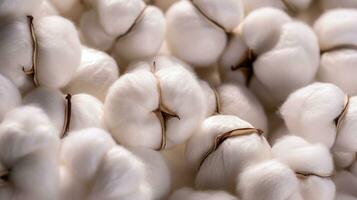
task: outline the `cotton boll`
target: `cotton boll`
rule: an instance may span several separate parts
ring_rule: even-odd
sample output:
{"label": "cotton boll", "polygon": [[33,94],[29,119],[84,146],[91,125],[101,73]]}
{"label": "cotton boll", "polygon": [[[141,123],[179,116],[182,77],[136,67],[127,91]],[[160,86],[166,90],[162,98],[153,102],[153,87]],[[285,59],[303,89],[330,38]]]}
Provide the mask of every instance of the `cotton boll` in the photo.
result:
{"label": "cotton boll", "polygon": [[357,177],[355,176],[350,172],[345,170],[342,170],[337,172],[333,179],[334,181],[338,192],[340,193],[351,194],[349,195],[357,196],[357,190],[356,192],[357,182]]}
{"label": "cotton boll", "polygon": [[[141,192],[147,193],[142,187],[146,184],[145,179],[145,173],[144,164],[135,156],[127,150],[122,147],[116,145],[107,132],[99,129],[92,128],[70,133],[63,141],[61,154],[62,162],[67,164],[62,166],[64,171],[72,175],[72,180],[66,182],[68,185],[62,185],[62,199],[69,199],[75,197],[80,197],[80,199],[128,199],[128,197],[141,196]],[[150,200],[150,194],[146,197]],[[80,195],[75,193],[80,191]],[[91,187],[86,186],[91,185]]]}
{"label": "cotton boll", "polygon": [[206,112],[205,116],[208,117],[216,113],[217,111],[217,99],[216,101],[217,95],[216,90],[212,89],[212,87],[205,81],[202,80],[199,82],[203,91],[205,95],[205,102],[207,106],[206,107]]}
{"label": "cotton boll", "polygon": [[3,18],[0,22],[0,61],[1,59],[0,68],[0,73],[12,81],[19,89],[21,93],[25,93],[33,87],[33,84],[31,78],[27,76],[23,71],[22,67],[32,67],[32,51],[33,53],[32,41],[29,26],[29,21],[27,17],[19,17],[17,18]]}
{"label": "cotton boll", "polygon": [[20,105],[22,100],[21,95],[19,91],[13,83],[9,80],[0,74],[0,100],[1,98],[0,105],[0,122],[2,121],[6,113]]}
{"label": "cotton boll", "polygon": [[223,200],[238,200],[238,198],[224,191],[217,191],[213,190],[203,191],[196,191],[191,188],[189,188],[185,187],[175,191],[170,197],[169,200],[216,200],[216,199]]}
{"label": "cotton boll", "polygon": [[4,184],[0,189],[0,199],[6,199],[13,200],[17,199],[40,200],[57,199],[58,193],[58,168],[57,157],[59,149],[59,139],[56,130],[51,124],[47,116],[40,109],[28,106],[25,106],[14,109],[6,115],[0,127],[0,168],[9,174],[2,175],[1,180]]}
{"label": "cotton boll", "polygon": [[203,16],[200,13],[189,1],[179,1],[172,5],[166,14],[167,26],[167,43],[172,54],[185,61],[196,66],[205,66],[215,63],[226,46],[227,37],[224,31],[220,28],[209,21]]}
{"label": "cotton boll", "polygon": [[112,46],[113,45],[115,40],[115,36],[107,33],[105,31],[98,20],[98,16],[95,10],[89,10],[84,13],[81,18],[79,24],[83,41],[87,45],[100,50],[105,51],[109,50]]}
{"label": "cotton boll", "polygon": [[356,158],[356,153],[354,152],[348,152],[333,150],[333,156],[335,165],[337,168],[341,168],[341,169],[349,167],[353,162]]}
{"label": "cotton boll", "polygon": [[74,73],[80,64],[81,51],[79,38],[75,27],[71,22],[64,18],[56,16],[48,16],[34,21],[35,29],[38,45],[38,63],[36,76],[40,85],[57,88],[65,86],[71,79]]}
{"label": "cotton boll", "polygon": [[239,175],[239,181],[237,187],[237,191],[244,200],[287,200],[285,199],[294,200],[300,200],[304,199],[300,196],[299,189],[299,184],[294,172],[286,166],[275,160],[272,160],[249,167]]}
{"label": "cotton boll", "polygon": [[[297,90],[291,94],[289,96],[282,106],[280,111],[288,128],[291,133],[302,137],[312,143],[321,143],[330,148],[334,144],[337,130],[334,120],[340,115],[344,107],[346,97],[342,90],[333,84],[325,83],[314,83],[312,84]],[[339,137],[338,133],[336,137]]]}
{"label": "cotton boll", "polygon": [[259,100],[263,106],[267,113],[271,114],[275,112],[278,108],[280,104],[278,100],[272,94],[263,84],[263,83],[258,80],[256,76],[253,75],[249,84],[249,88],[256,96]]}
{"label": "cotton boll", "polygon": [[161,10],[153,6],[146,6],[138,18],[131,31],[124,35],[120,36],[117,39],[114,45],[112,53],[116,55],[119,59],[130,61],[155,56],[159,50],[163,41],[165,37],[165,18]]}
{"label": "cotton boll", "polygon": [[25,0],[27,1],[19,0],[2,0],[0,3],[0,16],[19,16],[32,15],[41,4],[43,0]]}
{"label": "cotton boll", "polygon": [[191,136],[196,128],[202,120],[204,116],[205,109],[203,92],[195,77],[178,62],[164,57],[157,57],[151,62],[139,62],[128,68],[132,70],[130,70],[115,82],[110,88],[105,101],[105,111],[104,119],[107,126],[117,141],[126,146],[141,146],[156,149],[168,148],[184,142]]}
{"label": "cotton boll", "polygon": [[221,143],[217,149],[208,154],[216,141],[216,137],[236,130],[253,128],[253,126],[235,116],[225,115],[216,115],[206,119],[202,124],[198,131],[191,137],[187,144],[185,154],[188,166],[197,170],[197,173],[195,183],[197,188],[204,189],[222,189],[230,191],[234,191],[236,181],[235,178],[241,171],[248,167],[271,158],[270,147],[265,138],[259,135],[257,130],[251,129],[251,134],[245,134],[228,138]]}
{"label": "cotton boll", "polygon": [[139,157],[145,165],[146,173],[146,179],[149,185],[152,189],[152,195],[153,199],[162,199],[166,198],[171,188],[171,183],[170,172],[168,166],[165,161],[163,156],[158,152],[154,150],[143,148],[138,147],[136,148],[130,148],[131,152],[135,155]]}
{"label": "cotton boll", "polygon": [[102,0],[97,2],[96,9],[98,14],[98,18],[100,23],[103,27],[106,33],[113,35],[120,35],[126,33],[132,25],[136,19],[140,14],[143,10],[146,4],[141,0]]}
{"label": "cotton boll", "polygon": [[300,180],[300,190],[304,200],[334,200],[335,198],[335,194],[336,190],[334,182],[330,179],[326,179],[313,176],[310,177],[306,179]]}
{"label": "cotton boll", "polygon": [[82,93],[86,93],[92,95],[100,100],[104,102],[107,91],[114,81],[118,79],[119,74],[119,70],[117,65],[114,59],[104,52],[89,48],[85,47],[82,47],[81,62],[80,66],[75,73],[73,78],[64,89],[65,93],[75,94]]}

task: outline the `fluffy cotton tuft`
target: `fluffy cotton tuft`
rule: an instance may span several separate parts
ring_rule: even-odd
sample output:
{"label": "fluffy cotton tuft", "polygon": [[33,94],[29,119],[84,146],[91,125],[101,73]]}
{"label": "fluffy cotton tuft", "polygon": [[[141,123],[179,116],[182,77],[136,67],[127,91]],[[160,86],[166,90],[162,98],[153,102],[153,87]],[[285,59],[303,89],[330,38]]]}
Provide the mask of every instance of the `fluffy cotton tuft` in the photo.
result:
{"label": "fluffy cotton tuft", "polygon": [[118,78],[119,74],[119,70],[117,65],[114,59],[104,52],[89,48],[85,47],[82,47],[81,63],[74,76],[64,89],[65,93],[75,94],[82,93],[86,93],[92,95],[100,100],[104,102],[107,92],[109,88]]}
{"label": "fluffy cotton tuft", "polygon": [[203,189],[222,189],[230,191],[234,191],[236,182],[236,178],[240,172],[246,168],[271,158],[270,147],[265,138],[259,135],[257,131],[253,131],[248,134],[228,138],[221,143],[217,149],[208,154],[207,154],[213,146],[216,138],[220,135],[236,130],[253,128],[253,126],[237,117],[228,115],[216,115],[206,119],[202,124],[198,131],[191,137],[186,146],[186,150],[185,154],[188,165],[193,169],[197,170],[197,173],[195,183],[198,188]]}
{"label": "fluffy cotton tuft", "polygon": [[20,92],[18,90],[14,84],[9,80],[0,74],[0,100],[1,98],[0,105],[0,122],[2,121],[6,113],[20,105],[22,100]]}
{"label": "fluffy cotton tuft", "polygon": [[5,176],[2,174],[0,182],[5,183],[0,189],[0,199],[15,200],[19,199],[38,200],[42,200],[55,199],[58,195],[58,164],[59,140],[56,129],[52,125],[45,113],[38,108],[27,106],[14,109],[7,114],[0,126],[0,170],[8,173],[7,179],[2,179]]}
{"label": "fluffy cotton tuft", "polygon": [[139,62],[131,66],[129,71],[121,77],[113,84],[109,90],[104,106],[105,111],[104,118],[106,125],[116,140],[122,144],[128,146],[141,146],[156,149],[160,149],[164,147],[171,147],[184,142],[191,136],[196,128],[203,119],[205,113],[204,96],[203,92],[196,78],[178,62],[168,57],[157,57],[151,62]]}
{"label": "fluffy cotton tuft", "polygon": [[185,187],[175,191],[170,197],[169,200],[215,200],[219,199],[220,200],[238,200],[238,198],[224,191],[217,191],[213,190],[203,191],[196,191],[191,188],[189,188]]}
{"label": "fluffy cotton tuft", "polygon": [[0,3],[0,16],[10,16],[8,15],[17,16],[15,15],[20,16],[30,15],[34,14],[37,9],[41,4],[44,0],[25,0],[27,1],[19,0],[2,0]]}

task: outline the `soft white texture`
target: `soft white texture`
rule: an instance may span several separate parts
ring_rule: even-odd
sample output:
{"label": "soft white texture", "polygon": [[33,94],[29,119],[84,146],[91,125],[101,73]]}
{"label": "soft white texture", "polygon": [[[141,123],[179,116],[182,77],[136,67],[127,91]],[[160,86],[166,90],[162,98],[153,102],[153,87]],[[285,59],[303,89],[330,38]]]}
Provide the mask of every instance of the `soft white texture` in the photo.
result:
{"label": "soft white texture", "polygon": [[[197,67],[210,65],[217,61],[226,46],[227,40],[227,36],[225,32],[230,32],[239,25],[243,17],[243,6],[241,0],[213,1],[215,0],[203,1],[192,1],[194,2],[186,1],[179,1],[172,5],[166,13],[167,23],[167,42],[172,54]],[[218,27],[215,23],[220,25]]]}
{"label": "soft white texture", "polygon": [[274,145],[272,149],[273,154],[276,159],[290,167],[294,171],[297,173],[307,174],[307,176],[300,177],[298,175],[301,194],[305,200],[333,200],[335,195],[335,185],[329,177],[332,175],[334,167],[332,157],[327,147],[321,144],[310,144],[302,138],[295,136],[286,136],[277,141]]}
{"label": "soft white texture", "polygon": [[26,1],[20,0],[1,0],[0,3],[0,16],[21,16],[32,15],[37,9],[41,4],[43,0],[24,0]]}
{"label": "soft white texture", "polygon": [[89,0],[47,0],[49,1],[54,5],[61,15],[65,16],[65,17],[77,22],[82,13],[85,8],[84,2],[85,3]]}
{"label": "soft white texture", "polygon": [[38,18],[47,16],[52,15],[59,15],[59,13],[57,9],[55,7],[50,1],[51,0],[43,0],[34,14],[34,18]]}
{"label": "soft white texture", "polygon": [[0,122],[2,121],[6,113],[15,108],[21,105],[22,98],[20,93],[19,91],[13,83],[5,77],[0,74],[0,100],[1,98],[0,105]]}
{"label": "soft white texture", "polygon": [[66,19],[58,16],[47,16],[34,21],[35,31],[38,44],[38,53],[37,78],[40,85],[57,88],[63,87],[70,81],[80,64],[81,54],[81,47],[77,31],[73,23]]}
{"label": "soft white texture", "polygon": [[175,191],[170,197],[169,200],[238,200],[238,198],[224,191],[213,190],[201,191],[195,191],[194,189],[185,187]]}
{"label": "soft white texture", "polygon": [[36,107],[24,106],[13,110],[6,115],[0,126],[0,169],[9,170],[9,182],[7,185],[0,187],[0,199],[9,200],[17,200],[21,199],[32,200],[54,200],[58,199],[58,166],[59,140],[56,129],[52,125],[45,113]]}
{"label": "soft white texture", "polygon": [[265,138],[255,133],[247,135],[232,137],[227,139],[213,152],[205,159],[201,166],[200,165],[205,155],[212,146],[216,137],[221,134],[223,134],[236,129],[249,128],[253,128],[253,126],[237,117],[229,115],[216,115],[206,119],[196,133],[191,137],[186,146],[186,150],[185,154],[188,166],[199,171],[197,173],[195,183],[197,188],[204,189],[224,189],[232,192],[235,190],[236,178],[240,172],[246,168],[271,158],[270,147]]}
{"label": "soft white texture", "polygon": [[355,47],[357,46],[357,40],[355,36],[357,33],[357,11],[354,9],[334,9],[323,14],[315,23],[314,28],[315,32],[319,39],[319,43],[323,54],[322,54],[318,77],[320,81],[334,83],[350,95],[357,95],[357,88],[355,78],[353,75],[357,73],[357,68],[355,67],[357,63],[357,52]]}
{"label": "soft white texture", "polygon": [[[76,130],[93,127],[102,128],[105,126],[102,124],[103,110],[103,104],[98,100],[96,98],[86,94],[76,94],[71,97],[71,111],[69,127],[69,131]],[[34,105],[41,108],[47,114],[54,125],[60,134],[63,134],[65,123],[65,112],[67,105],[67,101],[64,96],[60,91],[53,89],[43,87],[39,87],[28,94],[24,98],[24,105]]]}
{"label": "soft white texture", "polygon": [[336,186],[337,191],[341,193],[348,194],[356,197],[357,195],[356,186],[357,188],[357,177],[353,174],[350,172],[346,170],[341,170],[336,173],[334,177],[334,181]]}
{"label": "soft white texture", "polygon": [[247,200],[303,200],[299,192],[299,184],[294,172],[290,168],[279,162],[275,160],[271,160],[248,168],[239,176],[239,181],[237,187],[237,191],[240,195],[242,199]]}
{"label": "soft white texture", "polygon": [[84,199],[93,200],[100,199],[104,200],[123,199],[143,199],[138,197],[143,195],[147,195],[146,199],[151,199],[151,191],[144,188],[148,186],[145,179],[145,166],[139,159],[130,152],[121,146],[117,146],[109,134],[101,129],[92,128],[74,132],[70,132],[68,136],[62,141],[61,158],[62,163],[61,176],[61,199]]}
{"label": "soft white texture", "polygon": [[169,8],[170,8],[171,5],[180,0],[143,0],[148,4],[152,4],[158,7],[162,10],[165,11]]}
{"label": "soft white texture", "polygon": [[341,169],[349,167],[355,161],[356,157],[356,152],[350,152],[334,150],[334,149],[332,150],[334,161],[336,168],[340,168]]}
{"label": "soft white texture", "polygon": [[170,173],[169,168],[163,156],[160,152],[151,149],[139,147],[135,147],[129,149],[132,153],[138,157],[145,164],[146,176],[146,180],[148,184],[152,190],[152,199],[156,200],[165,199],[169,193],[171,188],[171,177]]}
{"label": "soft white texture", "polygon": [[337,193],[335,197],[335,200],[357,200],[357,197],[354,197],[354,196],[342,193]]}
{"label": "soft white texture", "polygon": [[64,89],[65,93],[75,94],[82,93],[86,93],[91,95],[95,97],[104,102],[107,92],[110,86],[118,79],[119,75],[119,69],[114,59],[104,52],[89,48],[85,47],[82,47],[81,63],[74,76]]}
{"label": "soft white texture", "polygon": [[[344,132],[340,131],[337,135],[337,129],[334,121],[341,113],[344,107],[345,97],[346,97],[342,90],[333,84],[325,83],[314,83],[310,85],[297,90],[291,94],[281,107],[280,111],[288,128],[291,133],[302,137],[312,143],[321,143],[330,148],[335,142],[335,138],[337,137],[343,136]],[[350,142],[343,145],[348,145]]]}
{"label": "soft white texture", "polygon": [[166,26],[165,25],[165,19],[164,15],[161,10],[156,7],[152,6],[146,6],[145,9],[141,15],[137,20],[137,24],[135,24],[132,30],[127,34],[123,36],[118,38],[115,42],[112,52],[119,60],[131,61],[144,58],[151,57],[155,56],[159,50],[165,37]]}
{"label": "soft white texture", "polygon": [[[191,136],[196,128],[203,119],[205,113],[204,94],[195,77],[178,62],[171,58],[162,56],[155,58],[150,62],[139,62],[132,65],[130,70],[116,81],[110,88],[105,101],[104,108],[105,110],[104,119],[108,128],[116,140],[125,146],[141,146],[159,150],[163,138],[162,134],[160,121],[154,112],[159,106],[159,94],[158,83],[161,90],[161,95],[162,103],[170,110],[178,115],[179,119],[176,117],[171,117],[166,120],[166,137],[167,147],[171,147],[184,142]],[[154,73],[150,70],[156,68]],[[153,66],[155,61],[156,67]]]}

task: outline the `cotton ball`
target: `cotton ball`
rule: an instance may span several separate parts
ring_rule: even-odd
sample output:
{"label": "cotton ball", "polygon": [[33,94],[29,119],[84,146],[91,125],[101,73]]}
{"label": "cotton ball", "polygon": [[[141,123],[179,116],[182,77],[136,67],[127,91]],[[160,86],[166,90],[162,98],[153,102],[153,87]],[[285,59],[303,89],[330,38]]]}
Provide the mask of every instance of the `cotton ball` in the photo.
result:
{"label": "cotton ball", "polygon": [[235,187],[236,180],[235,179],[240,172],[246,168],[253,165],[268,159],[271,157],[270,151],[270,147],[264,137],[260,136],[261,132],[248,123],[235,116],[225,115],[216,115],[206,119],[196,133],[191,137],[186,146],[185,154],[188,166],[197,171],[195,182],[196,186],[201,189],[223,189],[233,192]]}
{"label": "cotton ball", "polygon": [[110,49],[113,45],[115,40],[115,36],[109,34],[104,31],[99,21],[98,20],[98,16],[95,10],[89,10],[84,13],[81,18],[79,23],[80,31],[84,43],[94,48],[104,51],[110,50]]}
{"label": "cotton ball", "polygon": [[104,102],[107,92],[110,86],[118,79],[119,75],[119,70],[117,65],[114,59],[104,52],[89,48],[82,46],[81,63],[74,76],[64,89],[65,93],[75,94],[82,93],[86,93],[92,95],[100,100]]}
{"label": "cotton ball", "polygon": [[[201,6],[200,8],[196,1],[192,3],[189,1],[179,1],[170,7],[166,14],[167,24],[167,42],[170,50],[174,55],[195,66],[207,66],[212,64],[217,61],[220,55],[223,51],[227,42],[227,37],[225,31],[214,23],[202,14],[203,10],[198,10],[197,8],[203,9],[201,5],[205,2],[198,2]],[[239,6],[230,7],[229,10],[225,10],[226,5],[232,5],[233,1],[226,1],[222,2],[219,2],[215,10],[215,16],[224,17],[226,12],[228,14],[235,13],[239,13],[240,11],[235,9],[239,7]],[[204,9],[212,9],[212,1],[207,1],[206,8]],[[236,1],[236,5],[240,4],[240,1]]]}
{"label": "cotton ball", "polygon": [[107,126],[116,140],[125,146],[141,146],[154,149],[159,149],[168,148],[184,142],[191,136],[196,128],[203,119],[205,110],[204,99],[204,94],[195,77],[178,62],[169,58],[163,57],[157,57],[151,62],[138,62],[129,67],[129,71],[118,79],[110,88],[105,101],[104,108],[104,119]]}
{"label": "cotton ball", "polygon": [[[62,170],[72,175],[71,179],[66,181],[66,185],[61,185],[61,189],[62,199],[112,199],[128,199],[128,196],[132,197],[139,196],[141,191],[145,192],[144,188],[145,180],[145,172],[144,165],[137,157],[121,146],[116,146],[108,133],[100,129],[92,128],[70,133],[63,141],[62,145],[61,160],[67,165],[62,165]],[[149,193],[147,198],[150,199]],[[91,185],[91,187],[86,186]]]}
{"label": "cotton ball", "polygon": [[335,150],[333,148],[333,152],[332,150],[335,165],[337,168],[341,168],[341,169],[349,167],[353,162],[356,158],[356,153],[354,152],[347,152]]}
{"label": "cotton ball", "polygon": [[79,18],[84,10],[85,10],[83,2],[82,1],[84,0],[50,0],[52,3],[60,13],[61,15],[74,21],[78,21]]}
{"label": "cotton ball", "polygon": [[131,30],[124,35],[119,36],[116,40],[113,49],[112,54],[115,54],[119,60],[125,60],[129,61],[136,60],[142,58],[152,57],[156,55],[160,48],[163,41],[165,37],[165,18],[161,10],[156,7],[152,6],[148,6],[144,8],[144,9]]}
{"label": "cotton ball", "polygon": [[108,34],[115,35],[120,35],[126,33],[132,25],[145,7],[145,3],[141,0],[101,0],[97,2],[96,9],[98,13],[98,18],[100,23]]}
{"label": "cotton ball", "polygon": [[289,168],[283,164],[275,160],[272,160],[265,162],[249,167],[239,175],[239,181],[237,187],[237,191],[244,200],[287,200],[285,199],[294,200],[300,200],[304,199],[300,196],[299,189],[299,184],[294,172]]}
{"label": "cotton ball", "polygon": [[356,23],[357,17],[357,11],[354,9],[336,9],[327,12],[320,17],[316,22],[314,26],[314,29],[319,39],[320,47],[322,51],[322,55],[318,75],[318,79],[324,82],[330,82],[335,84],[346,92],[351,95],[357,94],[357,88],[355,82],[354,75],[356,72],[355,66],[357,62],[357,52],[355,47],[357,43],[355,36],[357,33]]}
{"label": "cotton ball", "polygon": [[213,190],[203,191],[196,191],[191,188],[189,188],[185,187],[175,191],[170,197],[169,200],[204,200],[202,199],[209,200],[217,200],[215,199],[224,200],[238,200],[238,198],[224,191],[217,191]]}
{"label": "cotton ball", "polygon": [[37,38],[38,48],[38,65],[36,71],[36,76],[40,85],[44,85],[50,87],[55,87],[57,88],[65,86],[71,79],[76,70],[80,64],[81,50],[78,35],[74,25],[68,20],[64,18],[56,16],[48,16],[34,21],[36,38]]}
{"label": "cotton ball", "polygon": [[205,117],[208,117],[214,114],[217,114],[217,112],[219,109],[219,105],[217,100],[218,96],[217,90],[213,89],[210,85],[210,84],[205,81],[201,80],[200,79],[199,83],[203,91],[205,96],[204,101],[205,99],[206,108],[206,112]]}
{"label": "cotton ball", "polygon": [[[335,141],[337,130],[334,120],[341,114],[344,108],[346,97],[342,90],[333,84],[325,83],[314,83],[312,84],[297,90],[291,94],[289,96],[282,106],[280,111],[288,128],[291,133],[302,137],[312,143],[320,143],[325,144],[328,148],[332,147]],[[340,137],[338,133],[336,137]]]}
{"label": "cotton ball", "polygon": [[346,170],[340,170],[342,171],[338,171],[334,177],[334,181],[338,192],[355,196],[357,196],[357,190],[356,192],[357,182],[357,177],[350,172]]}
{"label": "cotton ball", "polygon": [[12,82],[0,74],[0,100],[1,98],[0,105],[0,122],[2,121],[6,113],[19,106],[20,105],[21,105],[22,98],[20,92]]}
{"label": "cotton ball", "polygon": [[23,67],[32,67],[32,55],[33,49],[31,36],[29,26],[30,20],[26,17],[20,17],[16,18],[5,18],[0,21],[0,61],[1,59],[0,68],[0,73],[12,81],[19,89],[22,94],[28,91],[33,88],[33,84],[31,78],[27,76],[23,71]]}
{"label": "cotton ball", "polygon": [[0,181],[1,185],[0,192],[0,199],[15,200],[19,199],[36,200],[42,200],[55,199],[58,195],[58,165],[59,139],[56,130],[52,125],[45,113],[37,108],[29,106],[25,106],[14,109],[7,114],[0,126],[0,164],[1,174]]}
{"label": "cotton ball", "polygon": [[151,189],[152,187],[152,199],[162,199],[166,198],[171,188],[171,181],[170,172],[167,164],[162,155],[158,152],[154,150],[143,148],[137,147],[128,149],[135,155],[140,158],[145,165],[146,173],[146,179]]}
{"label": "cotton ball", "polygon": [[332,199],[335,195],[335,186],[330,178],[333,172],[334,167],[333,165],[333,161],[328,148],[321,144],[310,144],[302,138],[295,136],[286,136],[276,142],[273,147],[272,150],[274,157],[291,168],[296,173],[300,183],[300,188],[302,196],[307,200],[315,200],[322,199],[320,200]]}
{"label": "cotton ball", "polygon": [[0,3],[0,16],[10,16],[8,15],[17,16],[32,15],[41,4],[43,0],[25,0],[27,1],[19,0],[2,0]]}

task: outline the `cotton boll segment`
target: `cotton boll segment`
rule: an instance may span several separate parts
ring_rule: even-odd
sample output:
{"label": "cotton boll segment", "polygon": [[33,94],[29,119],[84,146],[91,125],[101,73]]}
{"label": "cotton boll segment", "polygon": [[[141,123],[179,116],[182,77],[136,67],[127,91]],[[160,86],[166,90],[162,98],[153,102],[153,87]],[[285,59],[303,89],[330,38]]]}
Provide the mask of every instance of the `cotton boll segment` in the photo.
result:
{"label": "cotton boll segment", "polygon": [[[242,120],[235,116],[225,115],[216,115],[206,119],[198,131],[191,137],[186,146],[185,157],[186,155],[187,164],[193,169],[197,170],[196,180],[195,181],[196,187],[203,189],[223,189],[233,192],[235,187],[237,175],[243,170],[248,167],[271,158],[270,147],[265,138],[258,134],[262,133],[258,130],[253,128],[249,123]],[[233,136],[223,137],[227,140],[220,141],[224,135],[228,135],[233,133]],[[221,143],[216,144],[217,140]]]}
{"label": "cotton boll segment", "polygon": [[237,191],[244,200],[287,200],[285,199],[294,200],[303,200],[299,192],[299,184],[294,172],[289,168],[283,164],[275,160],[271,160],[248,168],[239,175],[239,181],[237,187]]}
{"label": "cotton boll segment", "polygon": [[114,59],[104,52],[89,48],[85,47],[82,47],[81,63],[74,76],[64,89],[65,93],[75,94],[82,93],[86,93],[92,95],[100,100],[104,102],[107,91],[114,81],[118,79],[119,74],[119,70],[117,65]]}
{"label": "cotton boll segment", "polygon": [[140,158],[145,165],[146,173],[146,179],[148,184],[152,191],[152,199],[163,199],[167,198],[167,196],[171,188],[171,181],[170,172],[167,164],[162,155],[158,152],[154,150],[144,148],[137,147],[128,149],[135,155]]}
{"label": "cotton boll segment", "polygon": [[167,26],[167,43],[172,54],[185,61],[196,66],[205,66],[215,63],[226,46],[227,38],[225,32],[220,28],[209,21],[203,16],[200,13],[189,1],[179,1],[172,5],[166,14]]}
{"label": "cotton boll segment", "polygon": [[203,118],[205,110],[202,90],[195,77],[178,62],[162,57],[157,57],[151,62],[139,62],[130,67],[130,70],[114,83],[109,90],[105,103],[105,111],[104,119],[108,128],[111,132],[116,140],[122,144],[129,146],[142,146],[154,149],[168,148],[184,142],[191,136],[196,128]]}
{"label": "cotton boll segment", "polygon": [[27,1],[19,0],[2,0],[0,3],[0,16],[20,16],[31,15],[34,13],[44,0],[25,0]]}
{"label": "cotton boll segment", "polygon": [[344,168],[348,168],[353,163],[356,158],[356,153],[354,152],[347,152],[335,150],[334,149],[332,150],[334,161],[336,168],[342,169]]}
{"label": "cotton boll segment", "polygon": [[22,94],[33,88],[33,84],[31,78],[24,73],[23,68],[31,68],[32,64],[32,54],[33,50],[31,34],[30,29],[30,20],[26,17],[20,17],[16,18],[3,18],[0,22],[0,61],[1,59],[0,68],[0,73],[12,81],[19,89]]}
{"label": "cotton boll segment", "polygon": [[224,200],[238,200],[238,198],[224,191],[217,191],[213,190],[203,191],[196,191],[191,188],[189,188],[185,187],[175,191],[170,197],[169,200],[204,200],[202,199],[209,200],[217,200],[215,199]]}
{"label": "cotton boll segment", "polygon": [[35,32],[37,38],[38,48],[38,65],[36,71],[37,78],[40,85],[57,88],[65,86],[71,79],[74,73],[80,64],[81,50],[80,43],[77,32],[74,25],[66,19],[56,16],[48,16],[34,21],[35,27],[36,27]]}
{"label": "cotton boll segment", "polygon": [[[55,199],[58,195],[58,168],[57,157],[59,149],[59,139],[56,130],[52,125],[45,113],[36,107],[24,106],[15,109],[8,113],[0,126],[0,168],[6,172],[1,178],[1,182],[5,181],[0,190],[0,198],[12,200],[20,199],[37,200],[42,200]],[[36,184],[33,183],[36,179]]]}
{"label": "cotton boll segment", "polygon": [[112,46],[113,45],[115,40],[115,36],[107,33],[105,31],[98,20],[98,16],[95,10],[90,10],[85,12],[82,16],[80,20],[80,32],[82,37],[83,43],[87,44],[87,45],[100,50],[105,51],[109,50]]}
{"label": "cotton boll segment", "polygon": [[160,48],[163,41],[165,37],[165,18],[161,10],[156,7],[152,6],[146,6],[140,15],[133,24],[129,32],[125,33],[117,38],[113,47],[112,54],[116,54],[114,56],[120,60],[130,61],[145,58],[152,57],[156,55]]}
{"label": "cotton boll segment", "polygon": [[19,106],[20,105],[21,105],[22,98],[20,92],[12,82],[0,74],[0,100],[1,98],[0,105],[0,122],[2,121],[6,113]]}
{"label": "cotton boll segment", "polygon": [[[341,114],[345,106],[346,96],[341,89],[334,85],[327,83],[315,83],[297,90],[291,94],[289,96],[282,106],[280,111],[288,128],[291,133],[302,137],[312,143],[321,143],[330,148],[332,147],[335,141],[337,130],[334,120]],[[338,133],[336,137],[339,137]]]}

